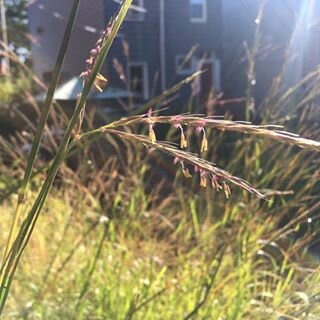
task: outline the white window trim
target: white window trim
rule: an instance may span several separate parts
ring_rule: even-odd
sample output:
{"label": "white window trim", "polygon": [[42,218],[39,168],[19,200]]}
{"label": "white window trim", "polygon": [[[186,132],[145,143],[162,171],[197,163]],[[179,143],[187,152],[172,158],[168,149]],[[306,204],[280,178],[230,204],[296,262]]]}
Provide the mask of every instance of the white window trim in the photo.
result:
{"label": "white window trim", "polygon": [[144,0],[139,0],[139,5],[131,5],[129,9],[129,11],[132,10],[136,12],[137,14],[136,18],[130,18],[130,14],[126,16],[125,20],[127,21],[136,22],[140,22],[145,20],[145,16],[146,10],[144,6]]}
{"label": "white window trim", "polygon": [[[190,21],[193,23],[206,23],[207,21],[207,0],[202,0],[203,2],[203,14],[201,18],[193,18],[191,15],[191,2],[189,2],[190,17]],[[192,0],[188,0],[190,1]]]}
{"label": "white window trim", "polygon": [[[187,70],[185,70],[181,69],[179,72],[179,65],[178,63],[180,58],[185,58],[186,56],[187,55],[180,54],[176,55],[175,59],[176,73],[178,75],[184,76],[189,75],[195,72],[199,69],[199,64],[200,62],[205,63],[211,63],[213,68],[212,73],[212,79],[213,85],[216,91],[219,92],[221,91],[221,61],[215,57],[214,53],[209,57],[206,59],[200,59],[194,56],[191,59],[191,68]],[[200,77],[198,77],[199,82],[200,81]]]}
{"label": "white window trim", "polygon": [[176,74],[179,75],[190,75],[194,70],[194,59],[192,56],[190,60],[190,65],[191,65],[189,69],[181,69],[179,63],[179,61],[180,59],[184,59],[188,56],[187,55],[179,54],[177,56],[176,54],[175,60]]}
{"label": "white window trim", "polygon": [[[194,72],[199,68],[199,62],[203,63],[203,64],[207,63],[211,63],[213,68],[212,73],[212,78],[213,86],[215,90],[217,93],[221,92],[221,62],[220,60],[216,58],[214,54],[212,54],[210,58],[209,56],[208,58],[203,60],[194,58],[193,65],[194,69],[193,73]],[[199,92],[201,92],[200,76],[198,78]]]}
{"label": "white window trim", "polygon": [[216,92],[221,92],[221,61],[218,59],[214,58],[213,62],[214,70],[214,85]]}
{"label": "white window trim", "polygon": [[220,60],[215,58],[213,55],[211,58],[203,60],[202,62],[205,63],[209,63],[211,64],[213,69],[212,72],[212,83],[213,87],[218,94],[221,90],[221,85],[220,80],[221,82],[220,67]]}
{"label": "white window trim", "polygon": [[131,66],[142,66],[143,70],[143,99],[145,100],[149,99],[149,83],[148,64],[145,62],[130,62],[128,65],[128,75],[129,81],[131,80],[131,76],[130,69]]}

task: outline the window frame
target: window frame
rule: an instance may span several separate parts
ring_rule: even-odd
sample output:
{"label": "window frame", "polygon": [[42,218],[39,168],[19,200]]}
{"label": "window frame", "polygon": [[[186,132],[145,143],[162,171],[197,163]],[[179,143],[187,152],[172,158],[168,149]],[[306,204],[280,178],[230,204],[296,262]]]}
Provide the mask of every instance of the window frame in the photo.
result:
{"label": "window frame", "polygon": [[149,98],[149,83],[148,78],[149,80],[148,69],[148,65],[146,62],[142,61],[138,61],[134,62],[130,62],[127,67],[128,69],[128,74],[129,84],[130,90],[132,94],[136,94],[131,88],[131,67],[135,67],[140,66],[142,67],[142,71],[143,77],[142,81],[143,85],[143,90],[142,97],[145,101],[146,100]]}
{"label": "window frame", "polygon": [[[129,9],[127,14],[125,20],[129,22],[143,22],[145,19],[145,12],[144,0],[136,0],[139,1],[139,4],[137,5],[132,4]],[[136,18],[134,14],[132,16],[132,12],[133,12],[136,14]],[[136,10],[138,11],[135,11]]]}
{"label": "window frame", "polygon": [[192,17],[191,12],[191,8],[193,4],[192,1],[194,0],[189,0],[189,8],[190,22],[195,23],[206,23],[207,21],[208,16],[207,11],[207,0],[199,0],[202,1],[202,16],[200,17]]}
{"label": "window frame", "polygon": [[[194,61],[194,72],[198,69],[199,65],[200,62],[204,64],[209,63],[212,65],[212,75],[211,73],[213,87],[217,93],[221,92],[221,60],[217,58],[213,53],[211,56],[206,59],[199,59],[195,58]],[[195,81],[199,87],[199,92],[201,92],[201,81],[200,77],[197,77]]]}

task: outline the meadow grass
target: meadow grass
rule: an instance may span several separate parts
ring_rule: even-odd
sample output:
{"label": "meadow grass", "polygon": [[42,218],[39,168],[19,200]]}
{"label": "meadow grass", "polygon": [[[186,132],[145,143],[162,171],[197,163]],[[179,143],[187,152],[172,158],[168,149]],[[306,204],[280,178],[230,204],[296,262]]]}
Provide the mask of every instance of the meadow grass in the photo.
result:
{"label": "meadow grass", "polygon": [[[170,195],[163,198],[161,191],[166,182],[151,191],[146,191],[145,176],[150,170],[143,160],[143,149],[135,151],[123,172],[113,173],[119,169],[115,158],[108,164],[109,172],[95,172],[109,188],[102,205],[96,199],[99,192],[96,181],[83,177],[83,181],[63,183],[48,200],[36,231],[20,265],[15,286],[9,299],[5,317],[40,319],[164,319],[178,318],[189,319],[280,319],[315,319],[319,315],[317,293],[319,289],[318,258],[308,252],[305,241],[310,233],[295,239],[292,233],[305,224],[312,211],[306,216],[301,212],[301,219],[289,228],[291,236],[286,237],[286,226],[279,230],[279,220],[287,207],[294,204],[295,200],[288,201],[287,206],[271,208],[255,199],[244,201],[241,192],[235,192],[231,200],[226,201],[223,196],[207,190],[189,190],[178,177]],[[2,206],[6,215],[7,226],[10,222],[12,204],[6,201]],[[7,234],[2,234],[3,242]],[[319,205],[313,210],[318,211]]]}

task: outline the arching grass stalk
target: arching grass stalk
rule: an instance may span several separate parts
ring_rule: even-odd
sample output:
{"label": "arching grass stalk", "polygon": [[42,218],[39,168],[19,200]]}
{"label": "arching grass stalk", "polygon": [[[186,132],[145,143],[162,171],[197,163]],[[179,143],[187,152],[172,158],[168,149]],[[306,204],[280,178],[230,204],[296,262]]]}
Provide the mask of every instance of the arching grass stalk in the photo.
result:
{"label": "arching grass stalk", "polygon": [[[33,142],[31,151],[28,160],[21,186],[18,195],[18,199],[13,221],[11,226],[2,261],[2,267],[4,265],[14,238],[16,235],[16,230],[26,196],[26,194],[30,179],[32,175],[33,169],[39,150],[43,134],[52,103],[53,98],[60,76],[63,64],[73,28],[80,2],[80,0],[74,0],[62,42],[52,76],[51,82],[49,86],[39,122]],[[0,280],[2,277],[1,273]]]}
{"label": "arching grass stalk", "polygon": [[50,168],[46,179],[42,186],[38,196],[27,215],[22,225],[6,259],[0,271],[2,275],[2,279],[0,287],[0,314],[2,313],[16,269],[22,254],[28,243],[31,236],[40,213],[44,205],[58,170],[66,155],[71,137],[72,133],[78,122],[81,114],[85,107],[86,100],[103,64],[105,59],[116,36],[130,6],[133,0],[125,0],[120,9],[116,17],[111,20],[107,28],[108,34],[95,61],[89,76],[85,81],[84,87],[74,112],[71,118],[57,152]]}
{"label": "arching grass stalk", "polygon": [[[189,146],[184,131],[187,127],[202,137],[201,146],[201,153],[208,151],[208,141],[206,133],[206,128],[213,128],[224,131],[231,131],[249,134],[276,140],[280,142],[294,145],[302,148],[320,152],[320,142],[303,138],[296,134],[281,130],[282,126],[266,125],[253,125],[247,122],[239,122],[214,118],[195,114],[188,114],[169,116],[153,116],[151,109],[147,114],[123,118],[96,129],[84,133],[78,136],[78,139],[73,141],[69,146],[69,152],[78,140],[86,140],[95,136],[108,133],[133,142],[141,143],[151,148],[167,154],[174,158],[174,163],[181,165],[182,172],[187,179],[193,177],[189,170],[190,166],[193,167],[193,171],[200,174],[200,187],[207,187],[207,180],[210,179],[212,187],[217,191],[223,190],[228,199],[231,193],[230,189],[227,183],[233,184],[261,198],[265,198],[265,196],[246,181],[232,175],[228,172],[215,166],[215,164],[206,161],[197,155],[180,150]],[[180,149],[166,142],[158,142],[153,127],[157,124],[168,124],[180,132]],[[141,135],[126,132],[120,128],[135,125],[137,124],[144,124],[149,127],[149,137]]]}
{"label": "arching grass stalk", "polygon": [[162,95],[157,96],[147,103],[138,108],[132,112],[131,111],[131,115],[136,115],[140,114],[144,112],[150,108],[150,106],[155,107],[155,108],[164,101],[173,94],[179,91],[183,86],[192,82],[204,72],[202,71],[196,71],[191,75],[183,80],[175,84],[167,90],[161,94]]}
{"label": "arching grass stalk", "polygon": [[[195,72],[195,73],[179,82],[174,85],[163,93],[154,98],[149,102],[140,107],[138,113],[136,109],[131,113],[132,115],[144,112],[147,110],[150,105],[155,106],[155,108],[161,104],[167,98],[178,91],[184,86],[195,80],[202,72]],[[23,179],[4,192],[0,196],[0,204],[14,193],[18,192],[22,185]],[[30,181],[36,176],[42,173],[46,173],[50,166],[50,163],[38,169],[31,174]],[[74,145],[74,142],[68,146],[69,151],[68,150],[67,158],[74,154],[79,150],[74,148],[71,153],[70,151]],[[86,139],[86,144],[90,144],[100,137],[95,137],[91,140]],[[94,135],[94,131],[96,130],[99,133],[100,128],[94,130],[90,131],[89,135],[92,136]]]}

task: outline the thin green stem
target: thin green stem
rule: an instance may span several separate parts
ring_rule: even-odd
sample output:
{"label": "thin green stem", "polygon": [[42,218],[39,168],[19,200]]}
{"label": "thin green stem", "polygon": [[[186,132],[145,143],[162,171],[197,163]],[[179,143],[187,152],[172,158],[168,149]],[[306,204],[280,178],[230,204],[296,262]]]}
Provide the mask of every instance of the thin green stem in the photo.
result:
{"label": "thin green stem", "polygon": [[79,101],[68,125],[56,155],[48,172],[47,178],[42,186],[41,190],[18,233],[16,240],[13,245],[10,256],[4,270],[4,275],[1,282],[0,293],[0,314],[2,313],[15,271],[22,254],[28,243],[38,218],[44,205],[58,170],[61,164],[64,160],[68,150],[68,146],[73,130],[77,124],[81,113],[85,106],[86,101],[95,80],[102,66],[121,25],[132,2],[132,0],[126,0],[121,7],[119,13],[115,19],[110,33],[103,46],[91,73],[90,77],[85,84]]}
{"label": "thin green stem", "polygon": [[[25,199],[28,186],[32,173],[34,165],[40,146],[44,130],[48,117],[53,98],[60,76],[63,64],[66,54],[78,9],[79,8],[80,0],[74,0],[73,6],[71,10],[68,22],[59,52],[53,73],[51,82],[49,86],[47,94],[36,132],[33,142],[31,152],[28,159],[27,165],[21,187],[18,196],[18,201],[14,215],[14,218],[10,230],[3,257],[2,266],[5,262],[14,238],[16,235],[16,231],[22,208]],[[1,281],[2,275],[1,274],[0,279]]]}
{"label": "thin green stem", "polygon": [[152,107],[153,108],[163,102],[167,98],[178,91],[185,85],[190,83],[193,81],[203,73],[203,71],[197,71],[191,75],[190,76],[174,85],[170,88],[160,95],[154,98],[150,101],[131,113],[131,115],[137,115],[148,110],[148,108]]}
{"label": "thin green stem", "polygon": [[252,49],[246,48],[248,61],[248,71],[247,84],[246,101],[245,120],[249,122],[251,117],[250,115],[254,102],[254,94],[253,89],[255,85],[255,64],[257,56],[258,55],[261,41],[261,20],[263,16],[264,7],[265,3],[265,0],[261,0],[259,8],[258,15],[256,19],[256,26],[254,36],[253,45]]}
{"label": "thin green stem", "polygon": [[39,151],[41,141],[44,130],[48,117],[52,103],[54,94],[59,80],[63,64],[65,58],[71,35],[74,25],[76,17],[80,2],[80,0],[74,0],[73,4],[68,21],[58,56],[52,76],[52,79],[48,89],[42,112],[40,118],[39,123],[34,139],[31,151],[29,158],[20,192],[21,197],[25,195],[32,172],[36,157]]}

